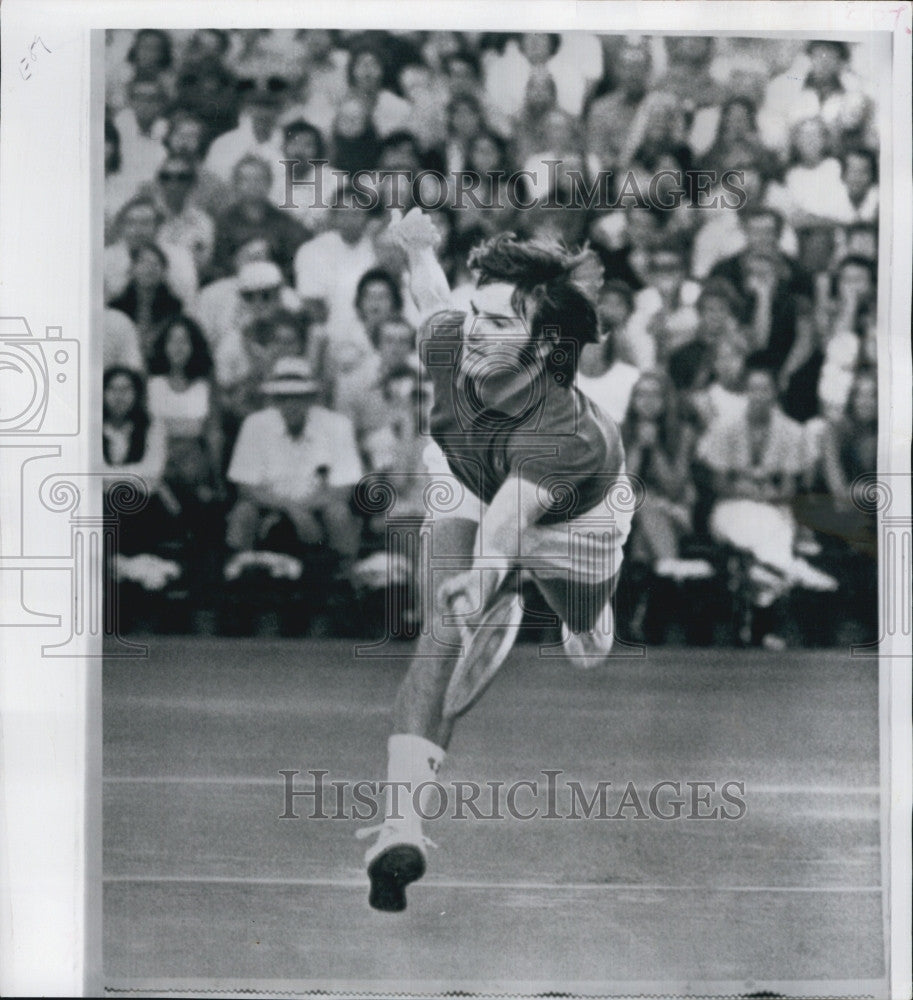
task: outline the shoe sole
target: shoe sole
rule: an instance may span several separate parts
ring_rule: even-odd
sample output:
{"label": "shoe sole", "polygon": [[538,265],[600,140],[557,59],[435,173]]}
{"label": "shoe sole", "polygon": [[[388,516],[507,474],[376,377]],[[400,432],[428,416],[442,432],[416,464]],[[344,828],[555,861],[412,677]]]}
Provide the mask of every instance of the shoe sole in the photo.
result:
{"label": "shoe sole", "polygon": [[369,904],[372,908],[386,912],[400,912],[406,909],[405,886],[423,877],[426,867],[425,858],[416,846],[405,844],[392,846],[378,855],[369,865],[368,874],[371,884],[369,896]]}

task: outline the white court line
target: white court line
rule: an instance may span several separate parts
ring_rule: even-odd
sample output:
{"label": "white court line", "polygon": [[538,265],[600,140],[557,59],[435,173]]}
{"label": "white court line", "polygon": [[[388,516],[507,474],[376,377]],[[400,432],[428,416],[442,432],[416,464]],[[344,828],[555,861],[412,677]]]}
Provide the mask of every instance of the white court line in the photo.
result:
{"label": "white court line", "polygon": [[[693,885],[671,886],[658,884],[566,883],[478,881],[428,878],[423,880],[424,885],[437,888],[512,891],[588,891],[597,890],[603,892],[680,892],[809,893],[840,893],[851,894],[882,893],[879,886],[818,887],[800,886],[731,886]],[[102,880],[109,884],[200,884],[295,887],[368,888],[367,878],[319,878],[191,876],[108,875]]]}
{"label": "white court line", "polygon": [[[105,784],[178,785],[219,785],[284,788],[284,780],[277,770],[277,777],[251,776],[188,776],[154,775],[139,776],[111,775],[102,778]],[[876,796],[880,794],[880,786],[799,785],[755,784],[745,781],[745,794],[797,795]],[[323,784],[328,796],[332,794],[330,781],[337,780],[353,782],[357,779],[328,775]],[[634,784],[637,792],[649,792],[653,786]],[[309,771],[302,769],[297,777],[299,781],[306,783]],[[584,789],[595,788],[595,782],[580,781]],[[627,781],[621,781],[616,787],[626,785]]]}

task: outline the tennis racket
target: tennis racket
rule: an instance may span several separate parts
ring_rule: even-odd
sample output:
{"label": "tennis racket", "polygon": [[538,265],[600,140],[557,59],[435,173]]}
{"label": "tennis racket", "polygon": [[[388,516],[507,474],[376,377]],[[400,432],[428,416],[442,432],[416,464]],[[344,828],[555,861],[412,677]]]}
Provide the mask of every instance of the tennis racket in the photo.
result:
{"label": "tennis racket", "polygon": [[[447,718],[455,718],[470,708],[481,696],[490,684],[505,660],[514,642],[523,617],[523,609],[518,588],[514,574],[509,574],[478,617],[460,625],[463,641],[463,654],[458,658],[445,693],[443,715]],[[450,607],[454,614],[468,613],[458,600]]]}

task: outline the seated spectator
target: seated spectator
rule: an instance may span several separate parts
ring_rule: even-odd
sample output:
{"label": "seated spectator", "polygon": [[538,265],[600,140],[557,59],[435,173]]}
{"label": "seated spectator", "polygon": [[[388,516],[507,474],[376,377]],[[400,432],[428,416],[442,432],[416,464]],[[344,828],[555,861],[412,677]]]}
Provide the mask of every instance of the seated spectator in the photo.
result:
{"label": "seated spectator", "polygon": [[181,313],[185,304],[172,293],[166,281],[167,258],[161,248],[152,241],[138,245],[130,251],[130,269],[128,282],[122,293],[110,301],[110,308],[126,315],[135,325],[143,351],[144,358],[148,361],[153,349],[157,327],[165,320]]}
{"label": "seated spectator", "polygon": [[[620,429],[625,446],[626,471],[641,480],[645,489],[644,502],[635,514],[630,550],[633,560],[648,563],[658,575],[677,576],[682,568],[679,553],[680,538],[691,530],[691,507],[696,493],[689,477],[695,440],[694,430],[679,416],[677,393],[665,373],[653,371],[642,374],[635,385]],[[710,575],[710,566],[702,566],[703,575]]]}
{"label": "seated spectator", "polygon": [[843,189],[848,206],[845,210],[846,217],[851,224],[868,223],[875,223],[878,217],[879,197],[877,157],[873,151],[863,148],[846,150],[841,158],[841,174]]}
{"label": "seated spectator", "polygon": [[714,344],[711,357],[710,379],[707,385],[689,394],[688,400],[702,432],[719,423],[740,419],[744,414],[747,403],[745,388],[745,372],[746,348],[738,339],[724,338]]}
{"label": "seated spectator", "polygon": [[347,72],[349,87],[349,96],[355,98],[362,104],[378,137],[382,139],[408,125],[410,110],[409,104],[388,89],[389,73],[383,49],[370,43],[363,43],[351,49]]}
{"label": "seated spectator", "polygon": [[[536,71],[530,73],[525,90],[523,103],[514,121],[513,131],[516,161],[531,169],[537,169],[531,163],[551,158],[555,154],[580,150],[583,146],[583,140],[578,120],[558,106],[556,81],[548,72]],[[540,177],[536,188],[540,187],[544,178]]]}
{"label": "seated spectator", "polygon": [[[479,239],[509,230],[517,214],[510,204],[506,191],[507,179],[511,166],[506,143],[494,132],[482,131],[470,140],[466,152],[465,170],[479,180],[473,195],[464,195],[459,211],[455,213],[454,219],[458,233],[474,229]],[[481,207],[477,207],[471,200],[476,197]]]}
{"label": "seated spectator", "polygon": [[213,259],[214,270],[223,275],[230,273],[234,257],[240,247],[254,240],[264,240],[269,248],[270,259],[276,262],[286,277],[290,280],[292,273],[292,263],[296,252],[308,236],[302,225],[287,212],[276,207],[269,201],[272,178],[270,166],[266,161],[253,156],[246,156],[238,162],[233,170],[234,202],[216,219],[216,238]]}
{"label": "seated spectator", "polygon": [[113,121],[120,138],[121,171],[135,189],[145,182],[151,180],[166,152],[163,141],[168,125],[165,115],[167,95],[162,84],[156,80],[134,80],[128,87],[128,104],[114,115]]}
{"label": "seated spectator", "polygon": [[447,109],[447,140],[445,148],[445,161],[447,172],[452,173],[465,169],[470,145],[475,138],[488,128],[486,117],[482,105],[475,95],[461,92],[452,97]]}
{"label": "seated spectator", "polygon": [[[221,62],[221,56],[208,51],[197,60],[188,61],[189,49],[178,72],[175,94],[175,106],[193,113],[206,123],[206,132],[203,145],[207,149],[216,138],[229,134],[238,127],[241,97],[235,77]],[[219,155],[220,162],[214,167],[207,162],[205,166],[225,183],[229,182],[233,156],[240,158],[248,149],[248,144],[236,139],[232,144],[233,148]],[[226,39],[224,32],[215,31],[195,32],[195,37],[213,40],[212,44],[206,42],[204,47],[219,49]]]}
{"label": "seated spectator", "polygon": [[621,423],[627,410],[630,394],[640,375],[640,370],[619,354],[618,345],[633,308],[633,297],[629,286],[619,280],[609,280],[601,287],[597,309],[602,337],[599,344],[588,344],[582,350],[577,372],[577,387],[598,405],[602,411],[617,423]]}
{"label": "seated spectator", "polygon": [[313,28],[297,32],[301,64],[302,76],[297,95],[297,100],[288,120],[302,119],[313,124],[325,139],[331,134],[333,122],[339,107],[345,98],[348,88],[346,69],[349,57],[347,52],[337,46],[335,31]]}
{"label": "seated spectator", "polygon": [[111,471],[110,482],[116,482],[116,472],[127,473],[141,477],[145,481],[148,492],[153,492],[158,486],[165,467],[166,455],[166,441],[164,429],[158,422],[151,419],[145,403],[145,387],[143,377],[134,370],[114,367],[106,370],[103,379],[103,404],[102,447],[105,466]]}
{"label": "seated spectator", "polygon": [[282,552],[300,559],[305,567],[305,576],[325,587],[334,566],[344,568],[357,552],[359,530],[348,504],[353,488],[363,473],[350,420],[314,404],[320,389],[306,361],[294,357],[278,360],[271,376],[261,387],[269,405],[244,419],[232,456],[227,478],[237,486],[238,499],[229,516],[226,543],[235,554],[259,548]]}
{"label": "seated spectator", "polygon": [[[287,307],[280,269],[270,261],[259,260],[243,264],[234,280],[234,294],[237,299],[237,304],[230,317],[226,316],[228,324],[223,331],[213,352],[217,384],[226,390],[251,374],[252,359],[257,355],[255,350],[252,354],[249,333],[255,324],[271,324]],[[258,378],[265,377],[266,372],[260,372]]]}
{"label": "seated spectator", "polygon": [[162,217],[152,199],[140,196],[127,203],[122,210],[115,228],[117,240],[105,247],[103,261],[105,298],[109,303],[124,292],[130,279],[134,251],[151,243],[158,245],[166,260],[165,278],[172,294],[182,301],[185,308],[192,309],[195,303],[198,286],[198,277],[193,257],[187,249],[158,238]]}
{"label": "seated spectator", "polygon": [[822,441],[822,471],[828,494],[846,510],[852,505],[851,486],[859,476],[877,472],[878,432],[877,377],[874,368],[864,366],[857,369],[850,392],[846,412],[840,416],[832,416],[827,422]]}
{"label": "seated spectator", "polygon": [[140,373],[146,370],[145,360],[136,327],[130,317],[115,309],[105,307],[104,314],[103,341],[103,369],[116,368],[127,368]]}
{"label": "seated spectator", "polygon": [[791,131],[790,162],[782,185],[770,185],[767,202],[780,211],[784,217],[794,228],[799,229],[850,221],[850,210],[842,183],[840,162],[830,153],[828,132],[821,118],[810,118],[794,125]]}
{"label": "seated spectator", "polygon": [[[701,441],[697,456],[712,472],[716,502],[710,516],[710,530],[714,539],[747,553],[759,566],[750,578],[757,584],[751,596],[756,609],[772,609],[774,602],[795,585],[823,591],[836,589],[836,581],[793,553],[796,524],[791,505],[802,482],[814,467],[814,456],[809,454],[808,439],[802,426],[786,417],[777,405],[775,376],[762,357],[748,359],[746,386],[748,401],[743,415],[711,426]],[[756,640],[780,647],[783,640],[766,638],[773,623],[769,614],[756,614]]]}
{"label": "seated spectator", "polygon": [[669,244],[666,248],[654,250],[651,255],[646,287],[637,292],[634,298],[634,311],[620,339],[619,350],[641,371],[664,366],[669,356],[680,347],[694,339],[698,323],[697,302],[701,287],[687,278],[686,254],[682,248]]}
{"label": "seated spectator", "polygon": [[692,152],[688,145],[685,114],[675,97],[666,92],[652,91],[642,102],[634,119],[619,158],[619,175],[624,183],[624,172],[633,171],[637,174],[640,190],[646,192],[660,161],[670,160],[674,162],[677,170],[687,171],[692,168]]}
{"label": "seated spectator", "polygon": [[586,112],[586,151],[597,158],[601,170],[613,169],[617,166],[636,115],[647,93],[651,66],[650,51],[644,45],[624,44],[610,68],[612,88],[592,99]]}
{"label": "seated spectator", "polygon": [[718,126],[721,106],[726,96],[723,89],[712,76],[710,70],[717,38],[686,34],[681,36],[666,36],[665,42],[668,61],[667,70],[653,86],[656,92],[674,96],[686,119],[684,137],[690,149],[697,154],[704,154],[711,145]]}
{"label": "seated spectator", "polygon": [[442,148],[446,140],[446,110],[450,95],[445,79],[428,65],[421,62],[411,62],[402,66],[399,71],[399,86],[409,105],[408,125],[423,151]]}
{"label": "seated spectator", "polygon": [[819,318],[824,346],[824,358],[818,385],[818,395],[824,416],[833,419],[844,411],[857,367],[861,364],[875,364],[877,359],[875,346],[876,332],[875,314],[876,302],[875,268],[871,261],[857,257],[847,257],[841,262],[834,280],[835,297],[819,309]]}
{"label": "seated spectator", "polygon": [[182,247],[191,253],[199,276],[204,280],[208,274],[212,260],[215,240],[215,226],[211,216],[192,202],[191,198],[196,182],[196,167],[193,160],[169,154],[159,168],[156,179],[156,185],[152,192],[162,219],[159,229],[159,239],[168,244]]}
{"label": "seated spectator", "polygon": [[845,138],[862,136],[866,146],[877,149],[877,138],[874,134],[873,107],[860,79],[849,69],[850,45],[843,41],[813,40],[807,43],[805,54],[786,72],[769,81],[758,117],[760,133],[765,146],[786,154],[790,130],[795,123],[814,117],[820,117],[829,129],[837,151],[841,153]]}
{"label": "seated spectator", "polygon": [[368,111],[362,101],[354,97],[348,97],[340,105],[333,122],[330,147],[331,159],[337,170],[352,173],[375,168],[380,154],[382,143],[373,125]]}
{"label": "seated spectator", "polygon": [[283,158],[293,164],[279,164],[274,171],[271,197],[274,205],[294,218],[310,237],[329,226],[329,207],[335,198],[335,179],[332,166],[325,162],[326,154],[323,137],[317,128],[302,118],[296,118],[283,125]]}
{"label": "seated spectator", "polygon": [[330,343],[341,343],[350,339],[359,321],[354,306],[358,282],[363,274],[377,265],[378,259],[374,239],[375,234],[370,213],[352,200],[352,191],[348,188],[341,203],[331,211],[331,228],[301,246],[294,258],[295,286],[306,312],[318,323],[324,323],[327,338]]}
{"label": "seated spectator", "polygon": [[334,395],[335,409],[352,419],[359,444],[370,468],[375,470],[384,464],[378,456],[389,448],[390,426],[393,415],[389,410],[387,392],[392,373],[411,373],[417,377],[419,362],[415,345],[415,331],[411,325],[400,317],[392,316],[378,323],[373,339],[375,350],[370,362],[337,376]]}
{"label": "seated spectator", "polygon": [[[251,321],[280,308],[296,311],[300,308],[300,301],[294,290],[283,284],[282,273],[269,257],[269,248],[264,240],[257,239],[244,244],[235,252],[232,275],[212,282],[203,288],[193,314],[201,326],[218,367],[217,355],[221,341],[235,337]],[[278,295],[262,295],[257,293],[278,286]],[[249,269],[248,264],[268,264],[267,268]],[[240,275],[246,268],[243,282]],[[242,294],[242,284],[247,297]]]}
{"label": "seated spectator", "polygon": [[161,327],[150,358],[147,390],[149,414],[164,427],[170,446],[175,442],[190,439],[202,444],[207,461],[206,483],[213,487],[218,480],[222,464],[220,423],[212,383],[213,362],[204,336],[198,325],[190,317],[178,316],[166,321]]}
{"label": "seated spectator", "polygon": [[738,213],[744,232],[744,250],[720,261],[710,271],[711,276],[725,278],[744,299],[749,291],[745,262],[750,251],[758,251],[771,255],[776,259],[778,272],[781,272],[791,292],[798,295],[811,296],[812,286],[809,277],[783,249],[784,223],[783,217],[776,209],[764,206],[748,206]]}
{"label": "seated spectator", "polygon": [[694,339],[671,353],[668,362],[668,371],[674,384],[679,391],[695,392],[703,390],[709,385],[713,375],[713,361],[718,344],[728,342],[745,351],[748,337],[737,319],[742,310],[741,298],[729,282],[721,278],[706,281],[697,301],[698,322]]}
{"label": "seated spectator", "polygon": [[[181,106],[171,114],[167,133],[164,142],[168,155],[193,163],[194,180],[187,196],[188,203],[204,212],[212,219],[223,209],[229,197],[229,185],[205,166],[204,161],[208,132],[206,122],[197,112]],[[141,190],[142,194],[155,196],[155,187],[151,184]]]}
{"label": "seated spectator", "polygon": [[264,161],[270,176],[279,169],[279,162],[282,158],[282,131],[278,123],[287,86],[283,80],[271,87],[268,80],[262,87],[257,80],[245,79],[237,85],[241,98],[241,109],[238,127],[215,138],[209,148],[205,163],[206,167],[225,182],[237,184],[237,168],[242,160],[254,159]]}
{"label": "seated spectator", "polygon": [[728,99],[721,109],[716,134],[710,147],[700,157],[702,169],[710,169],[720,174],[728,170],[737,169],[743,164],[750,163],[761,173],[768,174],[774,169],[774,155],[762,145],[757,131],[755,105],[744,96]]}
{"label": "seated spectator", "polygon": [[127,105],[130,85],[135,81],[153,81],[161,84],[170,96],[174,83],[172,68],[173,62],[171,38],[168,32],[158,29],[140,29],[135,34],[123,61],[112,59],[108,66],[105,82],[105,106],[118,111]]}

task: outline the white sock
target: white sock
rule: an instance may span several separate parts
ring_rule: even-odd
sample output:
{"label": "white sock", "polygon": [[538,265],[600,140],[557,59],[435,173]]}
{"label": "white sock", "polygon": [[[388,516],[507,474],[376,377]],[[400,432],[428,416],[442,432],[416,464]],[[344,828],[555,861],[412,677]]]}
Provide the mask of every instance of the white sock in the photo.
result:
{"label": "white sock", "polygon": [[[415,734],[393,734],[388,741],[388,758],[387,781],[392,782],[408,782],[408,787],[403,788],[387,787],[385,815],[388,822],[401,823],[411,832],[418,834],[422,833],[421,816],[415,809],[413,793],[418,786],[426,782],[435,781],[440,767],[445,757],[445,751],[429,740]],[[434,788],[426,788],[421,794],[419,803],[422,813],[429,815],[436,806]]]}

